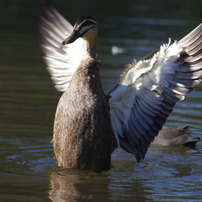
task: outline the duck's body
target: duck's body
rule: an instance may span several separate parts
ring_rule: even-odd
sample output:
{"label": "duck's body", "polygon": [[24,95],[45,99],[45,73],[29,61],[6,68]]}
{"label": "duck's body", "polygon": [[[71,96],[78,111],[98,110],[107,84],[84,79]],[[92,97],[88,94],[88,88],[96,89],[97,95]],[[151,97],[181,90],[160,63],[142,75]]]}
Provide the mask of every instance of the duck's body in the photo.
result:
{"label": "duck's body", "polygon": [[49,6],[44,9],[45,14],[41,17],[40,26],[40,31],[43,43],[42,47],[45,55],[44,58],[53,81],[57,90],[64,92],[58,104],[55,117],[54,128],[53,143],[55,156],[59,166],[63,168],[89,169],[99,171],[109,169],[110,167],[111,154],[118,145],[128,152],[134,154],[138,162],[145,157],[147,150],[151,143],[158,134],[177,101],[184,100],[184,96],[200,83],[202,74],[202,23],[190,33],[178,42],[170,43],[161,46],[160,49],[150,54],[142,60],[128,65],[119,82],[110,92],[107,96],[104,93],[100,82],[99,69],[100,64],[96,55],[97,25],[94,19],[89,16],[81,16],[73,28],[53,7]]}
{"label": "duck's body", "polygon": [[58,104],[55,117],[53,143],[55,152],[55,156],[58,162],[58,165],[64,168],[71,168],[97,170],[108,170],[111,165],[111,155],[113,151],[117,146],[117,145],[113,130],[111,125],[110,118],[109,106],[107,98],[103,91],[100,81],[99,70],[100,63],[94,59],[86,59],[75,73],[69,85],[68,90],[64,92]]}
{"label": "duck's body", "polygon": [[164,146],[180,146],[178,145],[194,147],[195,145],[200,139],[199,137],[192,137],[188,128],[190,127],[186,126],[170,127],[164,126],[152,143],[153,144]]}

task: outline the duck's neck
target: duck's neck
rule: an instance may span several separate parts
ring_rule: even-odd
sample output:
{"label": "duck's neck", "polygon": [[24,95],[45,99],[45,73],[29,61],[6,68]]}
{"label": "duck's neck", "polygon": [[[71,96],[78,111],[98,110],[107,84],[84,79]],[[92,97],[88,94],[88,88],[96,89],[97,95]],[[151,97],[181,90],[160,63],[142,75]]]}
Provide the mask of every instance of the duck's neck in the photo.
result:
{"label": "duck's neck", "polygon": [[83,60],[88,59],[86,58],[91,58],[96,59],[97,57],[97,53],[96,55],[97,49],[97,30],[92,31],[94,32],[89,32],[87,36],[88,37],[83,37],[84,43],[84,49]]}

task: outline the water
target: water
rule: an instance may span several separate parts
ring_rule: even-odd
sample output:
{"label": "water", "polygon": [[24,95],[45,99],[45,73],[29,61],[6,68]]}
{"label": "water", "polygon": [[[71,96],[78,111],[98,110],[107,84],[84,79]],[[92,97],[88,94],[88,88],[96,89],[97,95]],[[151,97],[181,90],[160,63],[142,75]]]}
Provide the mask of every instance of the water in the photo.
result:
{"label": "water", "polygon": [[[201,201],[202,195],[202,141],[197,143],[196,148],[151,146],[144,161],[137,165],[133,156],[121,150],[116,150],[112,157],[113,169],[100,173],[81,171],[58,171],[53,156],[53,151],[51,143],[53,119],[57,102],[61,94],[55,91],[42,61],[36,27],[36,19],[39,12],[39,0],[34,2],[21,0],[15,1],[1,0],[0,5],[0,45],[0,140],[0,201],[86,201],[90,199],[96,201]],[[138,1],[114,1],[98,2],[89,0],[79,4],[72,1],[67,2],[59,1],[55,5],[73,23],[76,17],[84,13],[89,13],[96,17],[99,24],[99,57],[102,62],[101,74],[104,87],[107,92],[111,89],[118,79],[124,65],[130,63],[135,58],[140,59],[163,43],[168,41],[168,38],[179,39],[201,22],[201,1],[192,1],[188,0],[163,2],[149,1],[142,2]],[[166,124],[170,126],[190,125],[193,136],[201,137],[202,124],[202,83],[183,102],[179,102]],[[114,55],[110,52],[113,46],[120,48],[124,53]]]}

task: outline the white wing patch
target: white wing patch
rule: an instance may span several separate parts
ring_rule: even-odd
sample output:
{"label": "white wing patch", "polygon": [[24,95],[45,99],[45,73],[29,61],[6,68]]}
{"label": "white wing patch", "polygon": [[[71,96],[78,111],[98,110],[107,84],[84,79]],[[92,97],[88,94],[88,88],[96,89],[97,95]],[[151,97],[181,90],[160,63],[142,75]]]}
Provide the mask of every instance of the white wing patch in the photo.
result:
{"label": "white wing patch", "polygon": [[73,75],[79,66],[81,62],[83,55],[83,39],[81,38],[77,39],[74,43],[66,45],[62,45],[62,41],[70,35],[73,30],[72,25],[61,16],[52,6],[49,6],[44,9],[44,14],[40,17],[39,28],[42,41],[42,50],[45,56],[43,57],[45,62],[47,65],[47,69],[51,76],[51,78],[57,90],[62,92],[67,89]]}
{"label": "white wing patch", "polygon": [[113,90],[110,94],[110,100],[109,100],[111,112],[112,122],[113,127],[115,132],[122,136],[123,132],[120,126],[122,122],[126,128],[123,129],[128,131],[128,121],[130,117],[130,113],[132,108],[133,108],[136,97],[146,93],[149,90],[156,98],[160,99],[161,95],[163,91],[162,87],[168,87],[169,83],[167,80],[171,79],[177,70],[178,66],[175,62],[179,57],[179,53],[183,50],[178,44],[174,43],[170,46],[170,40],[169,43],[161,46],[159,52],[155,53],[151,59],[147,60],[142,60],[137,63],[134,67],[129,70],[127,74],[118,87]]}

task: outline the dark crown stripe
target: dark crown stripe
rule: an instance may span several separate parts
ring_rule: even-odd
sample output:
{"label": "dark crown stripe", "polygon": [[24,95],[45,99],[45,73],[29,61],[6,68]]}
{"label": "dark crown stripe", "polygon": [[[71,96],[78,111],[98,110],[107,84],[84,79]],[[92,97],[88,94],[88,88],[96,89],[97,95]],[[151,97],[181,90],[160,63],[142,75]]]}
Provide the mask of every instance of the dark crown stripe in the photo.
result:
{"label": "dark crown stripe", "polygon": [[96,21],[90,16],[80,16],[75,25],[75,28],[79,28],[85,26],[93,25],[97,25]]}
{"label": "dark crown stripe", "polygon": [[88,19],[84,20],[79,26],[78,24],[78,28],[81,28],[87,26],[93,25],[97,25],[95,21],[91,19]]}

